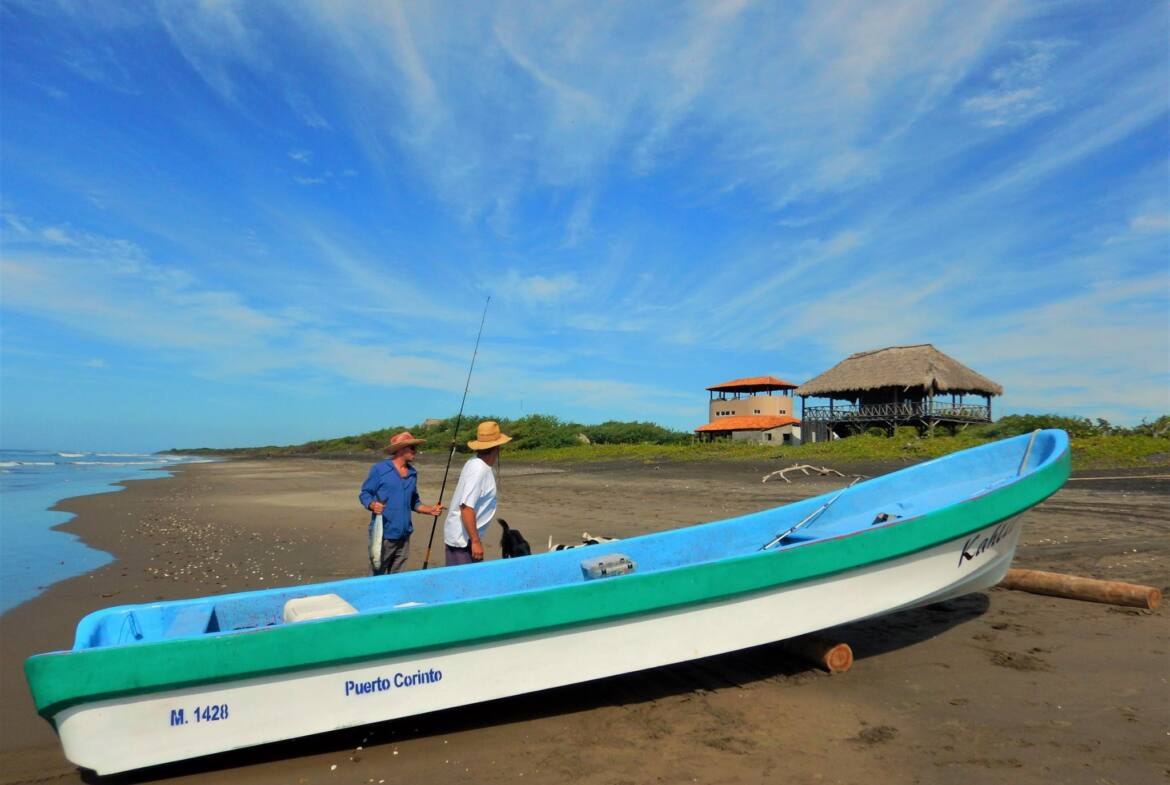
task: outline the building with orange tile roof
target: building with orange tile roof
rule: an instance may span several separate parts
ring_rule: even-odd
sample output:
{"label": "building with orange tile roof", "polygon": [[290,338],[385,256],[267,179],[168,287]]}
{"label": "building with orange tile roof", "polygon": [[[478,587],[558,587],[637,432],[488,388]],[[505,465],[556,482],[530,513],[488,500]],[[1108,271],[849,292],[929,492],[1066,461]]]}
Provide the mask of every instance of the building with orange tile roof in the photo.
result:
{"label": "building with orange tile roof", "polygon": [[708,391],[726,393],[750,393],[767,391],[769,392],[778,390],[789,391],[796,389],[797,385],[791,383],[772,376],[757,376],[738,379],[707,387]]}
{"label": "building with orange tile roof", "polygon": [[772,376],[758,376],[738,379],[707,387],[709,394],[709,422],[695,429],[695,433],[703,440],[723,439],[791,444],[800,442],[800,422],[794,415],[792,392],[797,385]]}

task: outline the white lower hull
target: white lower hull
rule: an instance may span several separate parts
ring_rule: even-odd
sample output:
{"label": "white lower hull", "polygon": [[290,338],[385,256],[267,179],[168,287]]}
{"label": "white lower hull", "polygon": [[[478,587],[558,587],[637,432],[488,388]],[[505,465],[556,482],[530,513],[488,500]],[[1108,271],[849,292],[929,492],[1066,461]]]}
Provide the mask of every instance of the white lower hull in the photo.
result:
{"label": "white lower hull", "polygon": [[66,756],[75,764],[106,774],[531,692],[714,655],[768,643],[849,622],[984,589],[999,582],[1011,562],[1020,530],[1015,519],[999,524],[1001,537],[988,538],[997,527],[895,560],[809,582],[719,602],[526,637],[367,662],[85,704],[62,711],[55,718]]}

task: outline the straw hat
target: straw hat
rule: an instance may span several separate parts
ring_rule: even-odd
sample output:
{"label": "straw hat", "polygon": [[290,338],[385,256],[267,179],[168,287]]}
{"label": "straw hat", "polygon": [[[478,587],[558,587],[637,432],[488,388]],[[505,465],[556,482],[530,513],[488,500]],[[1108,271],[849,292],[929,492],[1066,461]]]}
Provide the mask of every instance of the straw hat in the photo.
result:
{"label": "straw hat", "polygon": [[476,451],[486,450],[511,442],[511,437],[501,433],[497,421],[485,421],[478,424],[476,439],[467,443],[469,448]]}
{"label": "straw hat", "polygon": [[403,431],[393,436],[388,444],[383,451],[392,455],[404,447],[413,446],[425,443],[426,440],[413,437],[409,431]]}

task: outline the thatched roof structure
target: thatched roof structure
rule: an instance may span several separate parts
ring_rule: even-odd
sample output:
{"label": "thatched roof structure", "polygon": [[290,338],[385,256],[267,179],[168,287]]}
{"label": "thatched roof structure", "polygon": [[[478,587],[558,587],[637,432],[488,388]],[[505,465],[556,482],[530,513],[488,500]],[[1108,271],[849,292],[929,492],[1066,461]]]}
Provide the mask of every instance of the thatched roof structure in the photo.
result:
{"label": "thatched roof structure", "polygon": [[886,388],[897,388],[922,391],[927,394],[945,393],[952,394],[977,394],[987,396],[1002,395],[1003,387],[927,344],[908,346],[900,346],[853,354],[825,372],[799,386],[795,391],[797,395],[828,398],[855,398],[859,393]]}

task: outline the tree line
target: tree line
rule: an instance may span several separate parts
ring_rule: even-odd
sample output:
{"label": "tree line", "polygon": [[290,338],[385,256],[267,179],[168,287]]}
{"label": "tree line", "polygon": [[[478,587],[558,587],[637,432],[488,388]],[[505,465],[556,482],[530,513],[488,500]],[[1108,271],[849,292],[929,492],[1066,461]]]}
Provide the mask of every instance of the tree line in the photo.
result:
{"label": "tree line", "polygon": [[[686,445],[695,440],[691,432],[674,430],[646,421],[611,421],[590,425],[567,421],[545,414],[533,414],[518,418],[483,415],[466,415],[455,434],[456,417],[410,425],[397,425],[357,435],[312,441],[296,445],[246,447],[227,449],[199,448],[175,448],[173,452],[192,453],[342,456],[380,452],[394,433],[406,430],[427,441],[428,449],[449,450],[453,438],[458,452],[469,452],[466,443],[474,438],[477,423],[490,419],[498,421],[503,431],[514,438],[510,448],[518,450],[551,449],[590,445]],[[1049,414],[1013,414],[991,423],[971,427],[959,435],[965,440],[990,440],[1004,438],[1046,428],[1061,428],[1075,438],[1110,436],[1146,436],[1170,438],[1170,414],[1132,427],[1115,426],[1105,420]],[[934,439],[951,439],[943,429],[936,429]],[[912,428],[899,429],[898,437],[911,436]]]}

